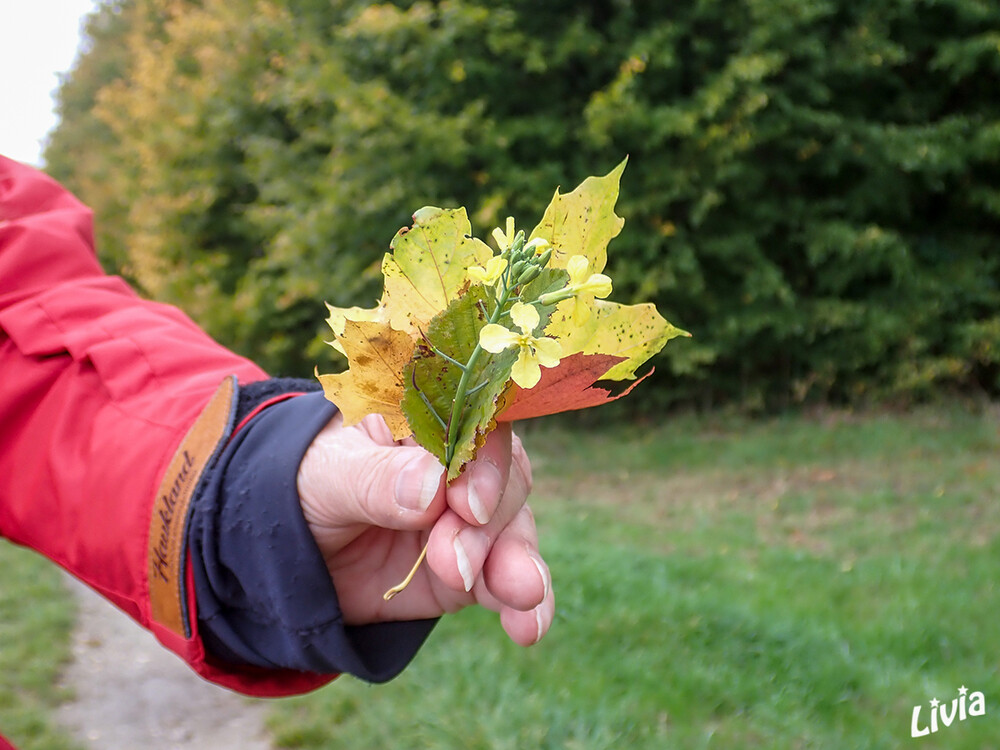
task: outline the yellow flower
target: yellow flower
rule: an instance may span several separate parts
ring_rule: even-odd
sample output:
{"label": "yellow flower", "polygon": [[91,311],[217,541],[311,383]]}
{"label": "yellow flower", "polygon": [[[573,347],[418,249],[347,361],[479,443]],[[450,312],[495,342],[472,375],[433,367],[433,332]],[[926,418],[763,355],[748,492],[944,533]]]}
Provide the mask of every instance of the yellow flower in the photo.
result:
{"label": "yellow flower", "polygon": [[506,251],[513,243],[516,236],[514,218],[512,217],[507,217],[506,222],[506,233],[499,228],[495,228],[491,234],[496,242],[501,253]]}
{"label": "yellow flower", "polygon": [[581,255],[574,255],[568,260],[566,269],[569,275],[569,283],[568,290],[573,292],[574,297],[573,310],[574,321],[578,326],[585,322],[590,316],[590,310],[595,297],[606,298],[612,291],[612,280],[607,275],[598,273],[588,275],[589,263],[587,258]]}
{"label": "yellow flower", "polygon": [[479,342],[483,349],[492,353],[498,353],[512,346],[516,346],[519,350],[518,358],[512,368],[511,375],[515,383],[522,388],[529,389],[535,386],[541,378],[540,365],[550,368],[558,365],[562,352],[561,344],[555,339],[548,337],[536,337],[532,335],[541,320],[537,311],[533,306],[516,301],[510,311],[511,320],[521,331],[520,335],[496,323],[487,324],[480,332]]}
{"label": "yellow flower", "polygon": [[536,256],[542,255],[544,252],[552,247],[551,243],[543,237],[536,237],[525,244],[525,249],[533,250]]}
{"label": "yellow flower", "polygon": [[485,268],[480,266],[471,266],[468,270],[468,276],[475,281],[488,285],[492,285],[498,280],[505,270],[508,264],[507,260],[500,256],[493,256],[487,263]]}

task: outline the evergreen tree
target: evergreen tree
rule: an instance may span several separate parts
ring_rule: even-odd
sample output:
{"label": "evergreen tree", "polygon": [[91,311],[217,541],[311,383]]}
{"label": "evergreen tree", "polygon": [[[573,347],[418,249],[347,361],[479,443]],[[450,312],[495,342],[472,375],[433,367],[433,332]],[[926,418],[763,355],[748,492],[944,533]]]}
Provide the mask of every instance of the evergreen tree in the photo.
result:
{"label": "evergreen tree", "polygon": [[630,156],[618,210],[627,220],[610,269],[621,302],[649,300],[696,338],[667,348],[660,359],[659,403],[737,400],[753,408],[820,399],[920,396],[944,384],[996,393],[1000,384],[1000,254],[993,248],[1000,229],[1000,33],[1000,6],[978,0],[767,0],[726,2],[450,0],[374,4],[332,0],[125,0],[91,23],[92,45],[62,89],[63,122],[47,153],[52,168],[96,208],[106,258],[156,297],[180,304],[218,337],[277,372],[307,374],[322,356],[322,303],[371,305],[379,291],[378,264],[394,232],[420,205],[466,206],[481,237],[510,213],[523,225],[535,220],[556,185],[570,187]]}

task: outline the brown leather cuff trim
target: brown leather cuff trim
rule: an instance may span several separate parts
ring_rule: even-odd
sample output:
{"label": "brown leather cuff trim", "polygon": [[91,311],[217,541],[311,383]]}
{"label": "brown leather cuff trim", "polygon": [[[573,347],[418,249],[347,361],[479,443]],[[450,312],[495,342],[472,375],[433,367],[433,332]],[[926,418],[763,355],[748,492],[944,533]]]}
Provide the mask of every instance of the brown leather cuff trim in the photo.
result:
{"label": "brown leather cuff trim", "polygon": [[148,572],[148,580],[152,619],[180,637],[191,638],[191,627],[187,610],[185,585],[186,529],[192,499],[204,473],[224,445],[232,429],[236,409],[237,381],[234,375],[224,380],[183,439],[166,470],[155,499],[150,522]]}

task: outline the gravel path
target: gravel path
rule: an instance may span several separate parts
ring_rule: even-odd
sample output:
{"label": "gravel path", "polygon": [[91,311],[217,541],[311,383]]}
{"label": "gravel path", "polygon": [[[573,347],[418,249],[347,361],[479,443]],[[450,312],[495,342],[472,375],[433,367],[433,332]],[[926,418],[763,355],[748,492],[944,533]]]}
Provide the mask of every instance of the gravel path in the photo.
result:
{"label": "gravel path", "polygon": [[154,637],[85,586],[67,576],[68,586],[78,601],[78,618],[73,640],[74,661],[63,676],[63,684],[73,690],[76,699],[61,706],[55,718],[86,747],[96,750],[272,750],[262,723],[266,707],[262,701],[254,701],[205,682],[157,642]]}

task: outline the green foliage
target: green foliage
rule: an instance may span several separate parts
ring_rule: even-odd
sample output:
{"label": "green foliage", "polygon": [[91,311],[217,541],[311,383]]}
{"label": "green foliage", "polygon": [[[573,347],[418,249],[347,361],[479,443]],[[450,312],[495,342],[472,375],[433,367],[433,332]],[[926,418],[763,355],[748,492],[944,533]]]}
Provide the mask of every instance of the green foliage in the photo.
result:
{"label": "green foliage", "polygon": [[80,55],[69,77],[64,79],[59,90],[57,110],[61,125],[51,133],[45,149],[46,170],[77,195],[85,199],[94,211],[97,223],[101,259],[107,271],[128,276],[129,257],[128,199],[135,175],[120,158],[115,136],[108,124],[100,118],[95,110],[99,96],[106,87],[128,74],[129,56],[124,40],[136,12],[131,5],[121,8],[119,2],[106,2],[99,11],[89,15],[84,34],[89,40],[84,53]]}
{"label": "green foliage", "polygon": [[70,697],[58,684],[61,671],[70,658],[70,633],[73,623],[73,599],[62,584],[58,569],[35,553],[3,541],[0,545],[0,565],[4,572],[4,582],[0,589],[0,731],[23,750],[73,750],[80,747],[51,720],[51,715],[60,702]]}
{"label": "green foliage", "polygon": [[322,303],[370,306],[378,293],[379,263],[392,232],[420,205],[465,206],[480,233],[512,213],[521,225],[537,216],[556,185],[571,185],[630,156],[617,211],[627,219],[608,268],[622,301],[653,301],[666,317],[695,335],[659,354],[659,402],[736,400],[758,408],[811,400],[919,397],[942,385],[1000,391],[1000,255],[994,247],[1000,224],[999,6],[981,0],[710,2],[465,0],[371,3],[342,0],[124,0],[89,24],[94,43],[62,90],[63,123],[48,152],[54,170],[96,208],[106,260],[159,298],[179,303],[218,337],[277,372],[306,373],[325,356],[321,341]]}

